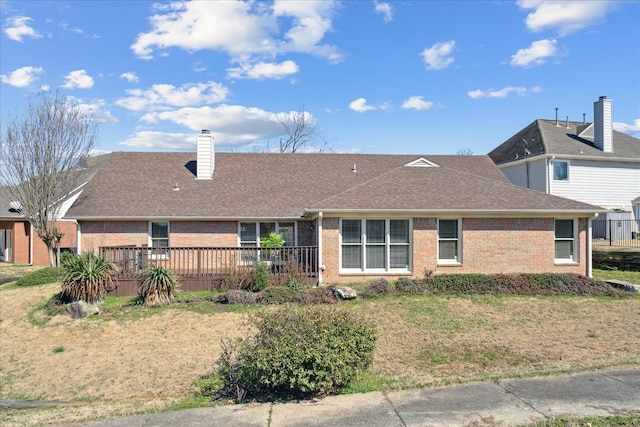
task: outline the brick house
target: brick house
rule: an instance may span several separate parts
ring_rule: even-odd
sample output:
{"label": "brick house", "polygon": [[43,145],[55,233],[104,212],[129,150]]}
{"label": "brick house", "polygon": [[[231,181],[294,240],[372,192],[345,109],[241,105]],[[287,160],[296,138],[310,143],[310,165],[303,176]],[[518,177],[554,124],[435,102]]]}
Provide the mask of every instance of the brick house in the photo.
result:
{"label": "brick house", "polygon": [[[40,239],[32,225],[20,212],[18,203],[12,200],[8,192],[8,188],[0,186],[0,262],[25,265],[48,266],[49,260],[47,248],[44,242]],[[63,202],[59,212],[59,217],[55,222],[58,229],[63,235],[60,244],[61,251],[68,251],[75,252],[77,247],[77,226],[75,221],[68,219],[63,219],[64,214],[78,196],[88,181],[103,161],[106,156],[97,156],[83,160],[79,166],[83,169],[79,180],[80,184]]]}
{"label": "brick house", "polygon": [[283,233],[288,247],[313,247],[319,283],[349,282],[380,277],[422,276],[425,272],[454,273],[562,272],[591,275],[590,221],[602,208],[512,185],[488,156],[226,153],[215,153],[213,139],[207,130],[198,136],[198,153],[112,152],[65,216],[78,222],[78,248],[83,251],[95,251],[114,246],[145,249],[145,261],[159,247],[169,255],[169,248],[259,248],[261,239],[271,232]]}

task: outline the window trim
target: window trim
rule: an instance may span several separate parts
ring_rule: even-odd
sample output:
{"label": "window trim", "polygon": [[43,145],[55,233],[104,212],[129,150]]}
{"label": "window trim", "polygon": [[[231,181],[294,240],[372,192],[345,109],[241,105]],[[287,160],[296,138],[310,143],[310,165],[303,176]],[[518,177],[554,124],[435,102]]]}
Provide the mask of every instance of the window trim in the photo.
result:
{"label": "window trim", "polygon": [[[552,163],[552,180],[555,182],[569,182],[570,180],[570,161],[568,160],[553,160]],[[560,164],[562,163],[566,164],[566,178],[564,179],[558,179],[556,178],[555,169],[556,164]]]}
{"label": "window trim", "polygon": [[[436,249],[437,265],[462,265],[462,218],[448,218],[437,218],[437,247]],[[440,238],[440,221],[444,221],[457,221],[457,238]],[[440,258],[440,241],[457,241],[457,248],[456,252],[455,259]]]}
{"label": "window trim", "polygon": [[[578,238],[579,234],[578,226],[579,220],[574,218],[554,218],[554,263],[559,264],[579,264]],[[556,222],[560,220],[567,221],[572,221],[572,238],[560,238],[556,236]],[[572,241],[572,258],[556,258],[556,243],[560,241]]]}
{"label": "window trim", "polygon": [[249,243],[255,241],[243,241],[241,235],[242,229],[241,231],[242,224],[254,224],[256,228],[256,236],[255,247],[260,247],[260,224],[267,223],[275,223],[275,232],[278,233],[280,232],[280,224],[293,223],[293,236],[294,242],[291,246],[298,246],[298,222],[294,220],[288,221],[279,221],[275,220],[271,221],[254,221],[248,220],[246,221],[237,221],[237,237],[238,247],[242,247],[242,243]]}
{"label": "window trim", "polygon": [[[170,221],[167,220],[157,221],[148,221],[148,258],[151,259],[169,259],[169,252],[168,248],[170,247],[171,241],[170,239],[171,229]],[[167,238],[152,238],[152,225],[155,223],[167,223]],[[167,240],[166,252],[159,249],[154,248],[153,243],[154,240]]]}
{"label": "window trim", "polygon": [[[412,218],[395,218],[391,217],[383,218],[373,217],[369,218],[355,217],[340,218],[338,230],[339,238],[338,246],[339,246],[338,256],[339,274],[347,275],[352,274],[404,274],[411,273],[413,268],[413,222]],[[375,243],[367,243],[366,234],[366,221],[371,220],[383,220],[385,225],[385,241],[383,244]],[[356,220],[361,222],[360,228],[361,238],[359,244],[347,243],[343,243],[343,233],[342,235],[343,220]],[[385,268],[366,268],[367,262],[366,252],[367,246],[384,246],[385,250]],[[359,246],[361,249],[361,268],[343,268],[343,245]],[[391,242],[390,229],[390,221],[408,221],[408,243]],[[408,263],[406,268],[391,268],[391,246],[406,246],[408,251]]]}

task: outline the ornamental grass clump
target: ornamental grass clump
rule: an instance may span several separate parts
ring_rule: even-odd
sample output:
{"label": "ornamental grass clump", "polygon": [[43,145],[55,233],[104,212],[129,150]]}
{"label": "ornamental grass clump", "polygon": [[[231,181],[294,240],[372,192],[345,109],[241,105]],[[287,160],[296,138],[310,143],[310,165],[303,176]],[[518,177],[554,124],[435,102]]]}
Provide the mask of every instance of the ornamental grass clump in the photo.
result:
{"label": "ornamental grass clump", "polygon": [[168,270],[158,266],[153,266],[139,278],[138,287],[138,295],[142,298],[144,306],[150,307],[166,305],[173,303],[178,292],[179,285],[177,276]]}
{"label": "ornamental grass clump", "polygon": [[77,256],[67,256],[62,259],[62,265],[66,272],[63,282],[60,300],[69,302],[82,301],[92,304],[101,303],[108,292],[114,287],[115,277],[117,270],[116,265],[91,252],[87,252]]}

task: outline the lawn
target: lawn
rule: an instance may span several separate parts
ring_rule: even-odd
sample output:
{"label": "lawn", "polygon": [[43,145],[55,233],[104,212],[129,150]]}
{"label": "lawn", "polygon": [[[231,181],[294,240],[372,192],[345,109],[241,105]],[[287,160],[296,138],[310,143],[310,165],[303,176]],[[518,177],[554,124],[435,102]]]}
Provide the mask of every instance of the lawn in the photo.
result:
{"label": "lawn", "polygon": [[[245,335],[244,321],[253,308],[213,305],[197,295],[184,295],[180,298],[191,303],[157,309],[148,309],[130,305],[130,299],[110,299],[105,307],[111,313],[73,322],[65,314],[45,319],[37,308],[61,288],[58,284],[21,288],[8,283],[0,287],[0,334],[3,340],[0,355],[0,398],[70,401],[76,405],[46,408],[33,411],[0,411],[0,425],[35,425],[74,422],[203,402],[193,399],[198,379],[212,372],[221,349],[220,340]],[[341,304],[371,319],[378,325],[380,335],[372,371],[346,391],[354,392],[388,388],[429,387],[483,380],[586,370],[604,367],[640,364],[640,298],[483,296],[390,296],[366,300],[361,299]]]}

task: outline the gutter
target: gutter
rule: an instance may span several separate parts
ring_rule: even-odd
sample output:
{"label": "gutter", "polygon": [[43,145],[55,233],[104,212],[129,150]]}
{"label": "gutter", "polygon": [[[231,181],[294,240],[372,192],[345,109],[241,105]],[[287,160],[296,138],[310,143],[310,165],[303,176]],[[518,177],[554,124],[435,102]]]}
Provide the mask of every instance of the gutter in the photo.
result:
{"label": "gutter", "polygon": [[33,226],[31,221],[29,221],[30,230],[29,249],[29,265],[33,265],[33,251],[34,253],[33,246],[33,241],[34,243],[33,235],[34,231]]}
{"label": "gutter", "polygon": [[321,286],[323,283],[323,272],[325,268],[323,264],[323,241],[322,237],[323,225],[322,220],[323,222],[323,211],[318,212],[317,225],[317,229],[318,235],[317,239],[318,247],[318,286]]}

